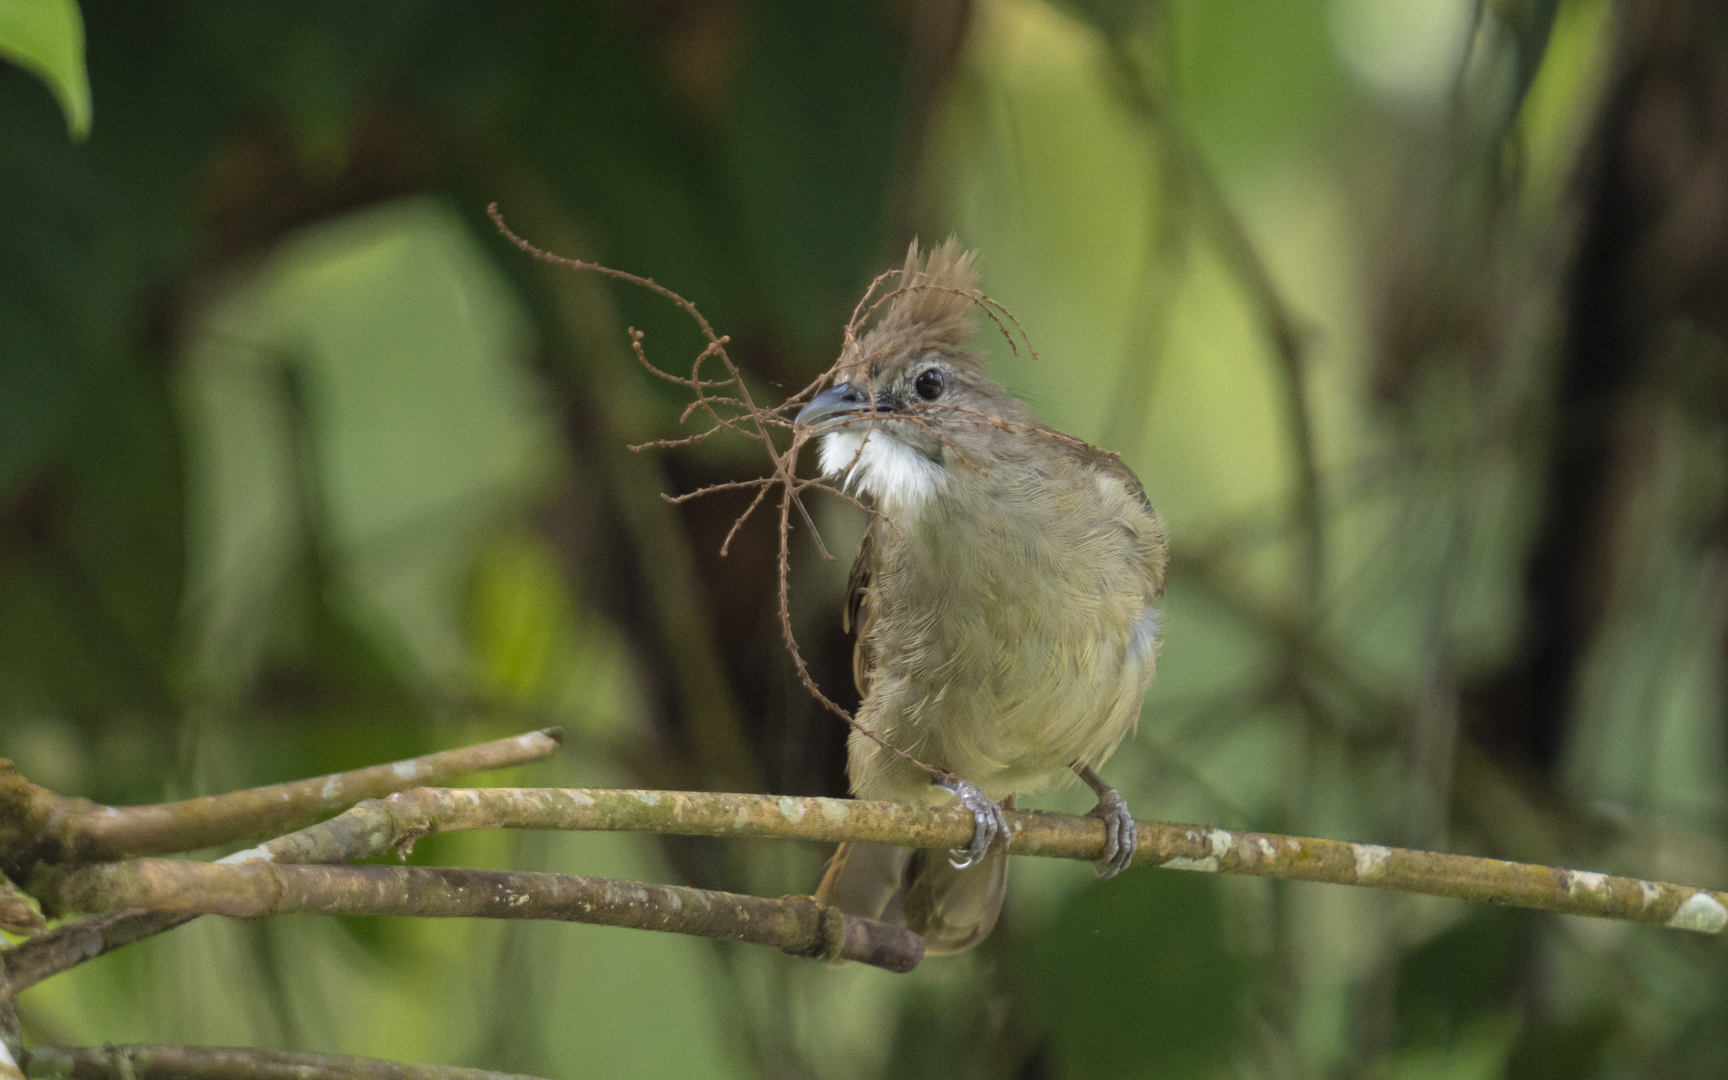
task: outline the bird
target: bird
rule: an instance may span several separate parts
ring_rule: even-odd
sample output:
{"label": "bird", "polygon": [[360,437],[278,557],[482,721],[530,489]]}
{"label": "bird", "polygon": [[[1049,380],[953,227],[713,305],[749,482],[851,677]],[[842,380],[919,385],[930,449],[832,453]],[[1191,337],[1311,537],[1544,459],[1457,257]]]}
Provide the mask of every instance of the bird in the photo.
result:
{"label": "bird", "polygon": [[843,624],[854,636],[853,674],[861,698],[848,744],[847,776],[855,797],[933,804],[956,800],[973,813],[976,825],[970,846],[947,853],[862,843],[840,844],[815,895],[849,913],[892,922],[924,935],[927,954],[959,953],[987,937],[999,917],[1007,882],[1007,809],[1017,797],[1078,778],[1094,790],[1106,837],[1097,875],[1108,879],[1130,865],[1137,829],[1124,799],[1096,770],[1135,728],[1155,669],[1168,550],[1165,527],[1136,475],[1118,456],[1047,427],[991,376],[974,340],[979,293],[977,256],[951,238],[923,254],[914,239],[886,309],[867,334],[850,336],[825,385],[794,418],[805,439],[818,438],[821,473],[854,491],[872,513],[848,581]]}

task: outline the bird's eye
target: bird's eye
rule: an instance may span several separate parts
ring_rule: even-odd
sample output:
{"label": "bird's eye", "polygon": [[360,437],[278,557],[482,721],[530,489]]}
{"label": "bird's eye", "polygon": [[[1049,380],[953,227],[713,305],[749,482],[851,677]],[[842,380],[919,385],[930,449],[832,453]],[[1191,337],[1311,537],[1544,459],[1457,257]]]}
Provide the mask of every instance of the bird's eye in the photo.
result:
{"label": "bird's eye", "polygon": [[914,387],[919,396],[927,401],[934,401],[942,394],[944,387],[944,378],[942,373],[939,369],[933,368],[927,370],[918,376],[915,382]]}

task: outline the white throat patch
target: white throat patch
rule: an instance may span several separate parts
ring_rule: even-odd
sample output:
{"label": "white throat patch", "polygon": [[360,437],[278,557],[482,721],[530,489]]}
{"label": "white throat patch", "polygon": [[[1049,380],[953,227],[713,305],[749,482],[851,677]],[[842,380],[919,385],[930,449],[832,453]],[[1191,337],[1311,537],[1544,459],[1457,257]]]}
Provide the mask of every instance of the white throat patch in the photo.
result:
{"label": "white throat patch", "polygon": [[880,428],[866,431],[837,431],[824,436],[820,449],[820,463],[824,476],[841,475],[846,486],[870,494],[884,511],[916,510],[946,486],[948,475],[946,470],[890,437]]}

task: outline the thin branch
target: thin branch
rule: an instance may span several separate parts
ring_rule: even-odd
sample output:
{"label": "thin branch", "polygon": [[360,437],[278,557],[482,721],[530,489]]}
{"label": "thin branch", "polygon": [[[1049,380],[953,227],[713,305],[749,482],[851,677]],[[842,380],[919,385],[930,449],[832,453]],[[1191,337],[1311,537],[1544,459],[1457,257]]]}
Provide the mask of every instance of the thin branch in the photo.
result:
{"label": "thin branch", "polygon": [[51,910],[101,912],[136,908],[246,918],[288,914],[544,919],[643,929],[772,946],[794,956],[831,960],[853,960],[899,972],[910,971],[923,958],[924,940],[912,931],[847,914],[804,895],[774,899],[680,886],[527,871],[483,871],[437,867],[280,865],[261,862],[225,864],[181,860],[147,859],[47,870],[37,877],[38,895]]}
{"label": "thin branch", "polygon": [[13,997],[48,978],[122,947],[176,928],[195,919],[195,915],[136,910],[78,919],[0,952],[0,1004],[8,1004]]}
{"label": "thin branch", "polygon": [[23,1066],[28,1077],[58,1080],[254,1080],[531,1080],[535,1078],[486,1070],[405,1063],[382,1059],[328,1054],[275,1052],[244,1048],[135,1044],[109,1044],[98,1047],[44,1047],[25,1050]]}
{"label": "thin branch", "polygon": [[551,728],[514,737],[327,776],[172,803],[130,807],[101,806],[86,799],[61,796],[29,783],[8,766],[0,770],[0,788],[12,788],[16,801],[30,807],[15,833],[21,845],[10,849],[0,844],[0,863],[19,864],[25,854],[46,862],[85,861],[188,851],[221,844],[259,840],[305,826],[320,817],[363,800],[472,773],[494,770],[535,761],[556,751],[562,737],[561,729]]}
{"label": "thin branch", "polygon": [[[900,803],[783,796],[655,791],[503,788],[475,790],[418,789],[357,806],[342,816],[283,840],[285,850],[371,853],[439,831],[510,828],[651,832],[683,835],[878,842],[918,848],[954,848],[968,843],[975,827],[970,812],[958,807],[930,808]],[[1142,821],[1134,864],[1368,887],[1639,922],[1712,934],[1728,929],[1728,892],[1503,860],[1340,841]],[[1008,811],[1009,849],[1014,854],[1096,861],[1103,852],[1104,826],[1100,819],[1042,812]]]}

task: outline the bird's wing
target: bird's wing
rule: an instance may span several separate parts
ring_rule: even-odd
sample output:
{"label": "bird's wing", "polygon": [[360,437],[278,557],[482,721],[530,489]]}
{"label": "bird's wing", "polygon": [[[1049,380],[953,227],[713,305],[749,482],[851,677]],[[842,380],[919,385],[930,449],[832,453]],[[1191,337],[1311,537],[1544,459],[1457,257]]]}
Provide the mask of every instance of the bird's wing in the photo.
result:
{"label": "bird's wing", "polygon": [[874,555],[871,533],[867,530],[849,576],[846,602],[843,615],[843,628],[848,632],[855,632],[853,665],[854,681],[861,698],[868,695],[869,685],[865,643],[872,617],[867,596],[874,563]]}
{"label": "bird's wing", "polygon": [[1168,567],[1168,545],[1163,521],[1152,505],[1139,478],[1116,453],[1059,435],[1059,441],[1082,467],[1119,479],[1142,510],[1144,517],[1134,532],[1143,550],[1149,592],[1155,598],[1163,593]]}
{"label": "bird's wing", "polygon": [[1122,460],[1116,453],[1058,433],[1054,433],[1064,447],[1086,468],[1103,472],[1121,480],[1149,514],[1156,513],[1137,475]]}

